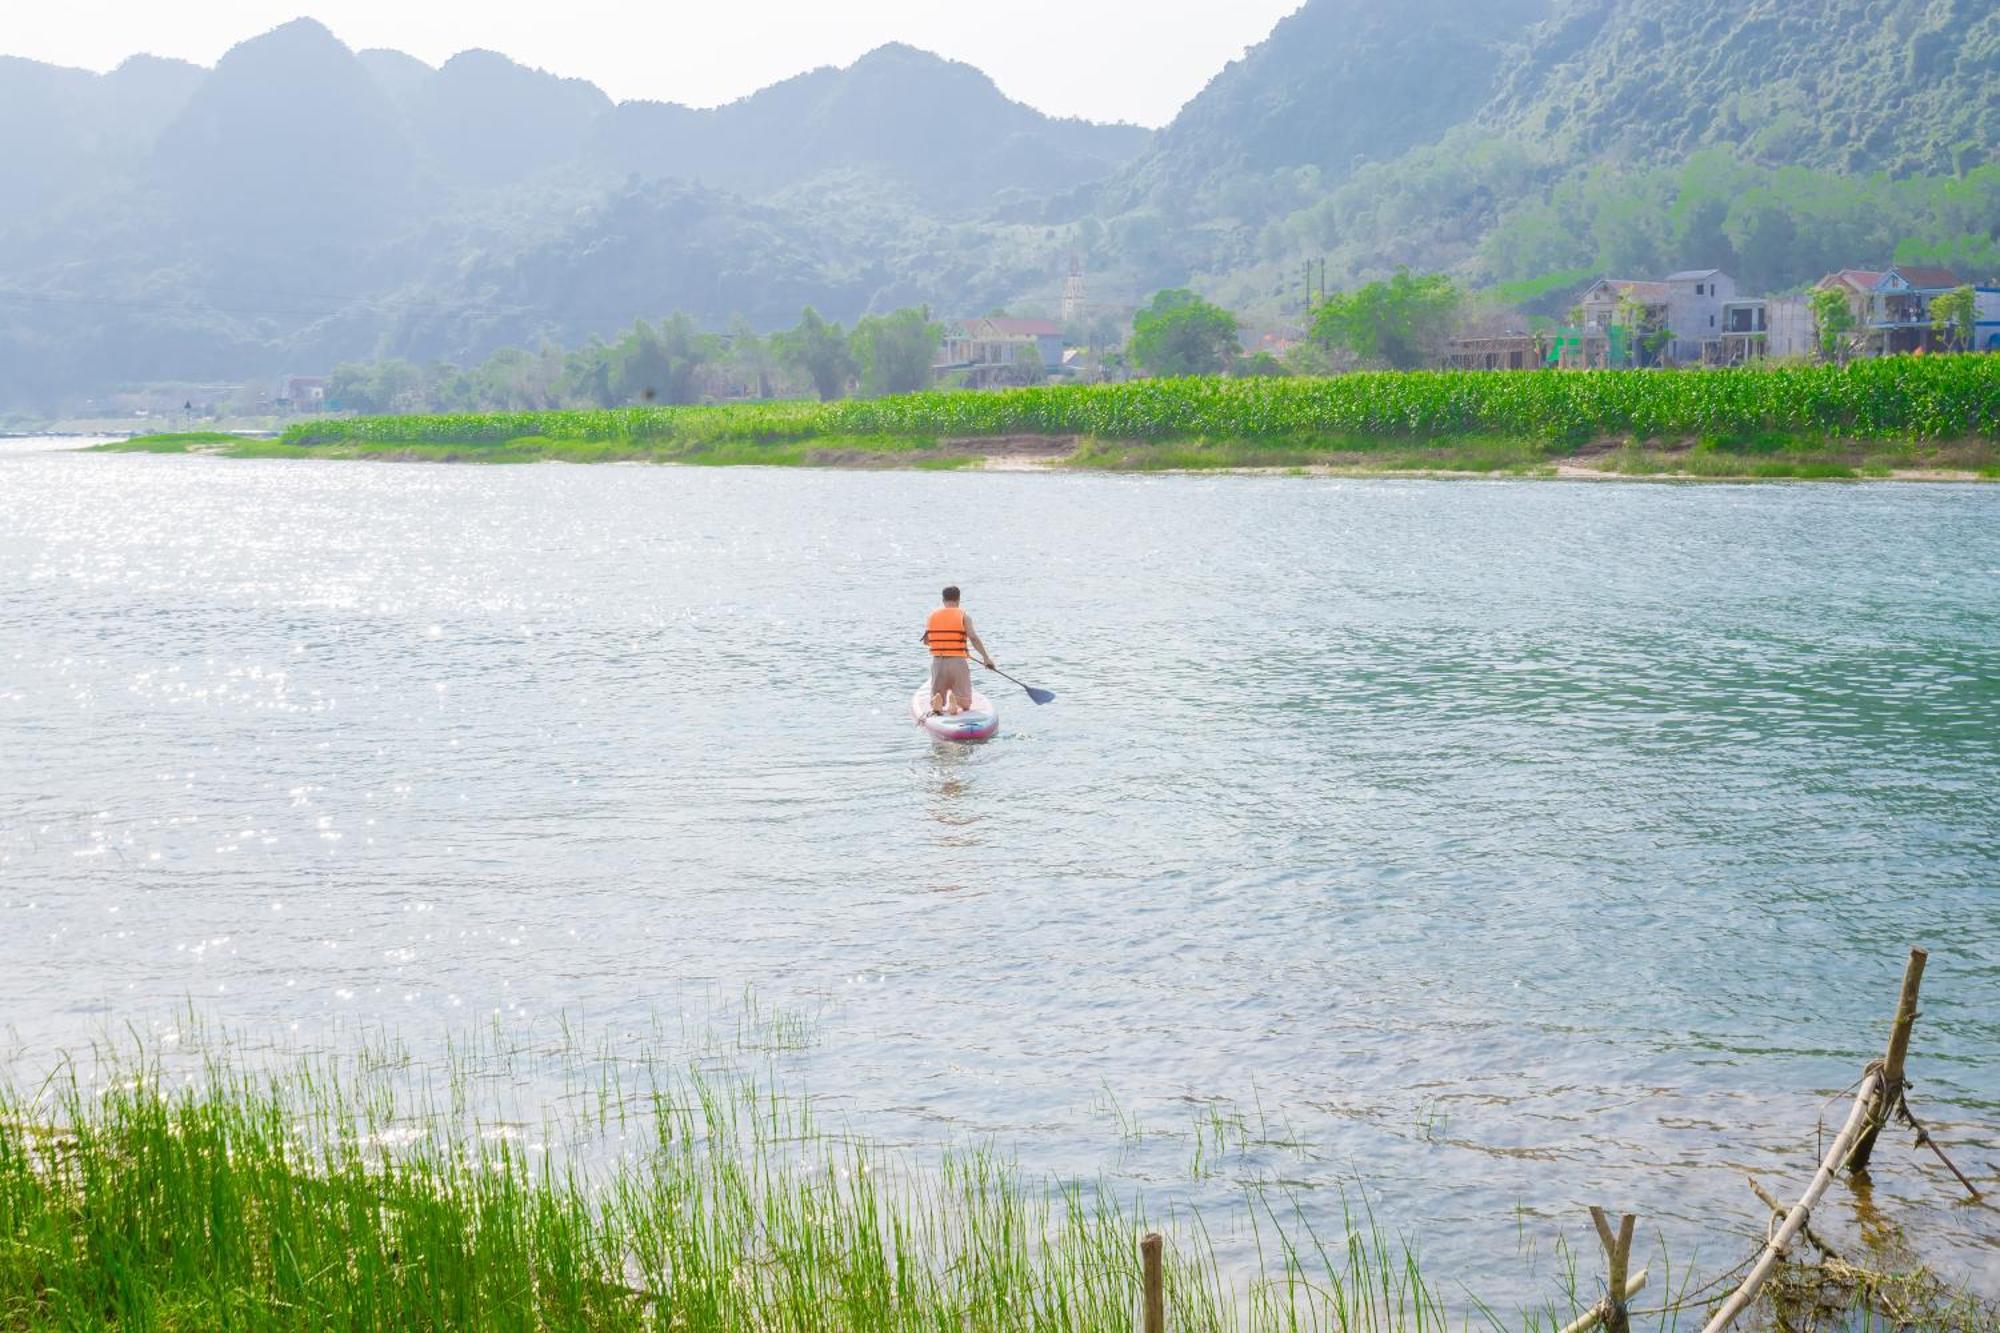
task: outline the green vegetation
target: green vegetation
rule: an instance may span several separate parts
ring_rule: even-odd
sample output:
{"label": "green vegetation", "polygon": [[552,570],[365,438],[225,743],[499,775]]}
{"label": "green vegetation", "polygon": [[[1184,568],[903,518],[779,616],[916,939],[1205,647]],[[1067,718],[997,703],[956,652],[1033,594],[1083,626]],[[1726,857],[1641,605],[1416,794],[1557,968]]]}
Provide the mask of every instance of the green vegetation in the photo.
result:
{"label": "green vegetation", "polygon": [[838,324],[829,324],[812,307],[807,307],[798,326],[790,332],[774,336],[774,345],[781,361],[806,375],[820,398],[824,401],[841,397],[858,369],[850,342]]}
{"label": "green vegetation", "polygon": [[1953,350],[1966,350],[1972,346],[1976,325],[1976,294],[1971,286],[1965,284],[1931,300],[1931,309],[1933,329],[1946,348]]}
{"label": "green vegetation", "polygon": [[942,329],[923,310],[914,308],[862,319],[850,333],[808,308],[795,328],[764,338],[740,320],[727,335],[703,334],[684,313],[654,323],[638,320],[612,343],[596,338],[569,350],[544,341],[536,352],[504,347],[470,369],[443,362],[421,367],[402,359],[340,364],[330,378],[327,397],[330,408],[374,414],[483,411],[532,411],[649,404],[684,405],[716,398],[771,398],[781,392],[815,392],[825,400],[846,396],[856,385],[868,396],[919,391],[928,386]]}
{"label": "green vegetation", "polygon": [[1449,278],[1439,273],[1413,277],[1407,269],[1399,269],[1391,280],[1372,282],[1352,292],[1333,294],[1315,310],[1311,336],[1323,345],[1344,347],[1365,362],[1409,371],[1433,362],[1455,325],[1464,296]]}
{"label": "green vegetation", "polygon": [[111,452],[136,452],[161,454],[184,453],[216,446],[230,446],[243,444],[246,438],[223,432],[202,431],[196,432],[160,433],[133,437],[125,440],[107,442],[92,447],[94,451]]}
{"label": "green vegetation", "polygon": [[2000,275],[2000,247],[1990,235],[1991,219],[2000,213],[2000,164],[1973,165],[1963,174],[1894,178],[1796,166],[1774,167],[1713,147],[1676,164],[1634,169],[1601,166],[1568,172],[1508,210],[1481,243],[1481,264],[1501,280],[1527,279],[1559,270],[1644,278],[1685,267],[1720,267],[1731,273],[1747,293],[1797,287],[1848,266],[1878,267],[1889,262],[1945,264],[1968,276]]}
{"label": "green vegetation", "polygon": [[1813,321],[1820,354],[1825,360],[1836,360],[1849,339],[1858,326],[1858,320],[1845,292],[1831,288],[1816,288],[1808,295],[1808,307]]}
{"label": "green vegetation", "polygon": [[[470,1104],[484,1074],[516,1057],[496,1036],[456,1048],[440,1088],[390,1042],[339,1062],[320,1057],[262,1072],[212,1054],[196,1069],[141,1050],[81,1077],[73,1068],[32,1097],[0,1094],[0,1327],[23,1330],[100,1328],[855,1329],[1131,1329],[1139,1297],[1136,1238],[1147,1218],[1099,1185],[1030,1181],[987,1148],[896,1154],[821,1122],[811,1105],[739,1063],[743,1050],[795,1050],[806,1032],[781,1020],[742,1029],[690,1073],[655,1059],[582,1054],[564,1028],[565,1122],[483,1121]],[[1198,1218],[1171,1228],[1165,1274],[1171,1326],[1178,1330],[1447,1327],[1441,1300],[1406,1250],[1361,1219],[1322,1237],[1278,1189],[1256,1189],[1242,1207],[1270,1268],[1247,1292],[1223,1278]],[[1217,1117],[1197,1178],[1254,1131]],[[622,1145],[608,1162],[577,1149],[611,1136]]]}
{"label": "green vegetation", "polygon": [[1647,371],[1517,373],[1435,372],[1357,374],[1330,378],[1189,378],[987,392],[937,391],[880,399],[534,413],[496,413],[319,420],[295,426],[283,436],[286,444],[500,445],[530,437],[647,448],[666,458],[719,446],[854,441],[966,441],[970,453],[980,438],[1026,435],[1132,441],[1233,441],[1310,449],[1329,439],[1402,443],[1493,436],[1570,446],[1603,438],[1693,438],[1725,432],[1768,431],[1862,439],[1992,439],[2000,435],[2000,358],[1976,356],[1874,359],[1845,366],[1795,366],[1670,373]]}
{"label": "green vegetation", "polygon": [[1163,376],[1215,375],[1223,371],[1240,351],[1236,316],[1184,289],[1158,291],[1147,306],[1135,315],[1129,353],[1134,362],[1153,374]]}
{"label": "green vegetation", "polygon": [[[1212,1100],[1180,1127],[1145,1123],[1108,1095],[1093,1102],[1113,1143],[1158,1136],[1187,1144],[1185,1176],[1152,1180],[1154,1199],[1237,1180],[1236,1201],[1153,1216],[1103,1183],[1032,1178],[988,1146],[946,1145],[890,1150],[825,1118],[772,1072],[814,1043],[812,1019],[765,1010],[749,996],[682,1037],[671,1060],[644,1037],[588,1032],[565,1019],[548,1029],[489,1028],[452,1038],[439,1065],[425,1064],[397,1037],[366,1031],[340,1055],[243,1050],[187,1013],[163,1046],[97,1047],[84,1064],[66,1062],[28,1093],[0,1089],[0,1329],[195,1329],[796,1330],[1131,1330],[1140,1298],[1139,1233],[1162,1230],[1168,1327],[1193,1333],[1330,1329],[1401,1333],[1561,1328],[1599,1294],[1560,1233],[1549,1301],[1510,1318],[1459,1287],[1457,1316],[1406,1240],[1386,1235],[1364,1211],[1316,1228],[1302,1197],[1271,1177],[1269,1154],[1306,1150],[1288,1124]],[[1992,1328],[1996,1310],[1907,1262],[1895,1273],[1802,1264],[1783,1269],[1769,1289],[1778,1315],[1814,1315],[1798,1327],[1876,1327],[1876,1306],[1902,1328],[1948,1333]],[[1720,1293],[1662,1265],[1641,1327],[1666,1333],[1696,1325]],[[1213,1236],[1259,1255],[1254,1272],[1224,1274]],[[1436,1133],[1436,1106],[1419,1116],[1426,1138]]]}
{"label": "green vegetation", "polygon": [[851,341],[861,374],[861,390],[867,397],[917,392],[929,387],[935,354],[942,339],[943,327],[931,322],[925,310],[905,309],[886,316],[869,316],[857,322]]}

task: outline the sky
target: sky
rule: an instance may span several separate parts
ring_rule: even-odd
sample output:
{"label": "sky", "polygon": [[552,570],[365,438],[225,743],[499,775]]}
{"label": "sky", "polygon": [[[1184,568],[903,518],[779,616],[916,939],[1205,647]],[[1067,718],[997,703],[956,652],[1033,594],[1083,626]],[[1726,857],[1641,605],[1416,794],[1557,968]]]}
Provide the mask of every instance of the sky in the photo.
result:
{"label": "sky", "polygon": [[1010,96],[1049,113],[1158,126],[1302,0],[774,0],[414,0],[0,0],[0,53],[102,71],[139,51],[212,65],[229,46],[304,14],[317,18],[352,48],[392,46],[436,65],[461,49],[483,47],[558,74],[591,79],[616,100],[643,98],[703,106],[725,102],[818,65],[843,64],[888,41],[901,41],[979,66]]}

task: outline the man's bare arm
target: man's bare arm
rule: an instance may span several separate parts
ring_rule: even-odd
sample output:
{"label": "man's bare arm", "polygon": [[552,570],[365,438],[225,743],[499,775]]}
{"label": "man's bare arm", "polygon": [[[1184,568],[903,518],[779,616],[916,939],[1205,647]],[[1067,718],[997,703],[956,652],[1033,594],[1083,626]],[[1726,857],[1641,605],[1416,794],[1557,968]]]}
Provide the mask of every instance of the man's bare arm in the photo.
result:
{"label": "man's bare arm", "polygon": [[995,665],[990,655],[968,617],[965,624],[968,641],[978,652],[982,661],[987,667],[991,668]]}

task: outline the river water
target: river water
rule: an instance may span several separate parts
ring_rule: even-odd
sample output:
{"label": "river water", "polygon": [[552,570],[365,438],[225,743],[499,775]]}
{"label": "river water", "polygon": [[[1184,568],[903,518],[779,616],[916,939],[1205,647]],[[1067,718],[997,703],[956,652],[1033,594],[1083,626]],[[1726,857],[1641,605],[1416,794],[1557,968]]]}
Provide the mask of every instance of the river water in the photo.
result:
{"label": "river water", "polygon": [[[185,1003],[241,1030],[312,1033],[376,1022],[427,1046],[479,1022],[579,1015],[617,1031],[708,990],[811,1014],[801,1076],[857,1130],[910,1146],[977,1139],[1012,1151],[1032,1175],[1093,1177],[1219,1207],[1260,1171],[1337,1217],[1343,1195],[1418,1242],[1428,1268],[1503,1305],[1546,1297],[1554,1236],[1585,1246],[1588,1202],[1639,1212],[1648,1256],[1724,1269],[1763,1225],[1743,1171],[1790,1196],[1810,1173],[1822,1108],[1880,1048],[1908,945],[1932,949],[1911,1094],[1970,1174],[1996,1181],[2000,1116],[2000,487],[1557,483],[385,465],[86,455],[15,443],[0,464],[0,1014],[17,1070],[127,1024],[154,1031]],[[1003,735],[977,750],[934,745],[906,721],[922,616],[951,579],[1004,667],[1060,695],[1044,709],[1002,684]],[[1896,1135],[1880,1150],[1872,1207],[1837,1185],[1824,1226],[1904,1234],[1921,1258],[2000,1290],[2000,1217],[1954,1203],[1951,1182]],[[1283,1120],[1290,1154],[1188,1181],[1189,1121],[1212,1103]]]}

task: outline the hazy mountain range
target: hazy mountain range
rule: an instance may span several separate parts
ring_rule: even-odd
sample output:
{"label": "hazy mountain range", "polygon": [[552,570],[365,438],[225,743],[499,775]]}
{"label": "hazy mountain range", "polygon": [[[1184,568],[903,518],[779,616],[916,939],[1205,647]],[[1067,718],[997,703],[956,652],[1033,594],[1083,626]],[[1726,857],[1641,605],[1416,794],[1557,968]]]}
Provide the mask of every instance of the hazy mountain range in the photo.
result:
{"label": "hazy mountain range", "polygon": [[[1052,118],[1008,99],[977,69],[893,44],[840,69],[816,69],[715,110],[610,99],[592,85],[470,50],[435,68],[395,51],[351,51],[309,18],[241,43],[210,69],[139,55],[105,76],[0,57],[0,407],[48,406],[121,381],[261,376],[385,354],[466,359],[507,343],[578,339],[678,309],[708,324],[788,325],[809,302],[836,319],[918,302],[941,312],[1052,308],[1070,256],[1085,259],[1096,297],[1114,309],[1164,285],[1194,282],[1274,320],[1298,301],[1290,276],[1300,257],[1328,255],[1335,282],[1402,264],[1453,269],[1471,282],[1526,279],[1628,254],[1636,262],[1753,262],[1790,279],[1773,227],[1786,225],[1802,267],[1829,249],[1936,243],[1977,257],[2000,223],[2000,197],[1987,182],[2000,140],[2000,10],[1975,0],[1314,0],[1211,82],[1162,132]],[[1767,217],[1749,218],[1740,200],[1762,190]]]}

